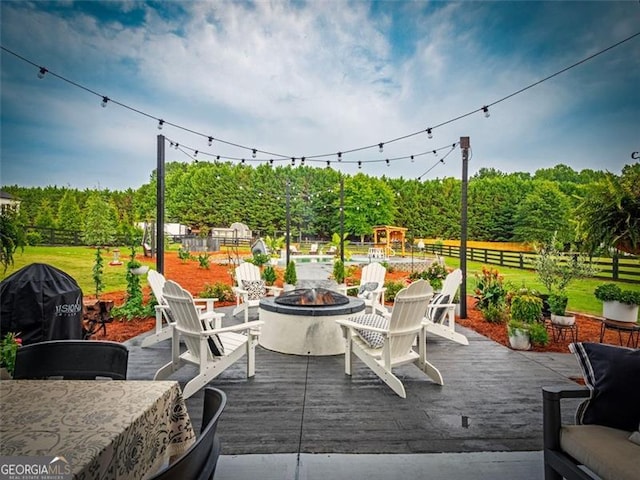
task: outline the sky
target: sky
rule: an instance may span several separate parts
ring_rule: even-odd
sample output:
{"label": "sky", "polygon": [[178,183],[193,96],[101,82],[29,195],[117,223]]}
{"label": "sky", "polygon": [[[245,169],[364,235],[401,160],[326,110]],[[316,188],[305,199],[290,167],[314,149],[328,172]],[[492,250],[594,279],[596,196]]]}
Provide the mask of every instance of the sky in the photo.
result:
{"label": "sky", "polygon": [[[427,179],[462,176],[462,153],[452,147],[463,137],[470,137],[469,176],[486,167],[506,172],[532,172],[562,163],[576,169],[608,170],[619,175],[624,165],[637,162],[631,154],[640,150],[640,36],[513,96],[517,92],[639,32],[640,5],[638,1],[471,2],[385,1],[273,1],[55,2],[1,1],[0,185],[45,186],[122,190],[147,184],[157,164],[157,135],[166,136],[166,161],[194,162],[233,159],[233,163],[286,165],[305,157],[306,165],[339,170],[348,174]],[[49,70],[41,80],[37,75],[40,65]],[[110,99],[104,109],[101,105],[103,96]],[[489,118],[480,110],[488,104]],[[158,118],[166,122],[159,131]]]}

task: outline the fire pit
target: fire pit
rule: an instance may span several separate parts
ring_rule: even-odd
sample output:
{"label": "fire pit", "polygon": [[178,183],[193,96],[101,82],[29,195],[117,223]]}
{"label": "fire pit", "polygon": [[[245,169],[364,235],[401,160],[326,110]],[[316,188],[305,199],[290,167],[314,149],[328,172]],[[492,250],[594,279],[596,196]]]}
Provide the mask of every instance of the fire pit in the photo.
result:
{"label": "fire pit", "polygon": [[335,355],[344,353],[344,341],[340,328],[334,320],[347,318],[363,311],[365,307],[363,300],[346,296],[326,288],[306,288],[291,291],[277,297],[267,297],[260,300],[259,307],[259,318],[264,321],[259,340],[260,345],[267,349],[283,353],[301,355]]}

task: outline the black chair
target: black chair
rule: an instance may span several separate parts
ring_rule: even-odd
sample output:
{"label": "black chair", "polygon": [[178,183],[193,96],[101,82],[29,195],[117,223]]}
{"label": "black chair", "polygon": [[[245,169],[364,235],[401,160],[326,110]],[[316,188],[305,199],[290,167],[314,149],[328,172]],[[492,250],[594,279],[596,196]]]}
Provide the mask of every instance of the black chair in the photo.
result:
{"label": "black chair", "polygon": [[208,480],[213,478],[219,456],[221,452],[221,443],[216,431],[219,418],[226,404],[226,395],[223,391],[210,387],[204,387],[204,400],[201,432],[195,443],[181,456],[173,463],[148,480],[183,480],[187,479],[200,480]]}
{"label": "black chair", "polygon": [[117,342],[105,341],[75,340],[55,340],[26,345],[17,349],[13,379],[46,379],[52,377],[74,380],[91,380],[100,377],[110,378],[114,380],[125,380],[127,373],[128,351],[127,347]]}

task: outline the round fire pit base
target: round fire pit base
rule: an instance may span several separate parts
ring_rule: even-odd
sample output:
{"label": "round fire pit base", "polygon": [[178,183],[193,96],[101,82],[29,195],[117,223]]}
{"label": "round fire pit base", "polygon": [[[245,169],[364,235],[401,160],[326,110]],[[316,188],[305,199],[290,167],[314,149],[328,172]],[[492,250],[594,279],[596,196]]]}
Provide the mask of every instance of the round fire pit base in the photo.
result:
{"label": "round fire pit base", "polygon": [[349,297],[348,305],[315,307],[300,307],[275,304],[272,296],[260,300],[259,311],[259,319],[264,321],[258,343],[264,348],[281,353],[310,356],[336,355],[345,353],[345,346],[341,330],[335,320],[348,318],[364,311],[365,307],[363,299]]}

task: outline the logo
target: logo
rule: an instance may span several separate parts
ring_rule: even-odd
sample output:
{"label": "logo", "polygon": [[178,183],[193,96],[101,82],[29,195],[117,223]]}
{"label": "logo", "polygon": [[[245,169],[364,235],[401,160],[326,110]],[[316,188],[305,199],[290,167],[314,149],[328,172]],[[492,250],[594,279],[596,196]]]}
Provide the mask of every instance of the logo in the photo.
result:
{"label": "logo", "polygon": [[62,456],[44,457],[16,456],[14,457],[0,457],[0,480],[68,480],[72,479],[72,469],[70,463]]}
{"label": "logo", "polygon": [[79,296],[74,303],[69,303],[57,305],[55,307],[55,312],[56,316],[71,316],[76,315],[82,312],[83,307]]}
{"label": "logo", "polygon": [[631,157],[632,159],[636,160],[640,160],[640,152],[632,152]]}

